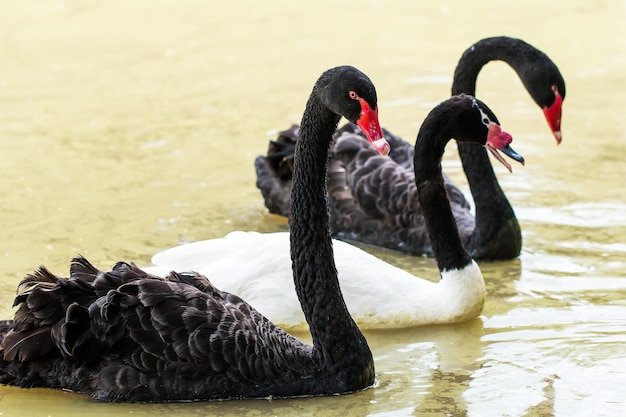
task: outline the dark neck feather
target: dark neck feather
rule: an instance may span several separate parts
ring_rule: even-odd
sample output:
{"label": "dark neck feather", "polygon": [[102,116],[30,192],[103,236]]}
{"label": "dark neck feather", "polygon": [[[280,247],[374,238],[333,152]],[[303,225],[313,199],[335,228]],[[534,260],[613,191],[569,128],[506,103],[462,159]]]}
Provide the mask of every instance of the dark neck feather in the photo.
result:
{"label": "dark neck feather", "polygon": [[471,262],[471,258],[461,243],[456,223],[452,214],[443,182],[441,167],[441,161],[447,142],[453,137],[458,137],[455,133],[455,127],[450,124],[451,119],[445,114],[450,107],[438,105],[429,115],[421,126],[416,142],[414,156],[415,181],[417,186],[419,199],[427,226],[431,245],[440,271],[463,268]]}
{"label": "dark neck feather", "polygon": [[[469,143],[458,142],[458,150],[476,207],[475,228],[465,245],[473,256],[482,258],[497,257],[514,257],[520,254],[522,240],[520,227],[513,210],[498,182],[485,148]],[[453,95],[463,93],[475,95],[477,77],[483,66],[494,60],[502,60],[511,66],[518,74],[528,89],[523,70],[533,58],[528,55],[538,52],[542,53],[521,40],[504,37],[498,37],[481,40],[463,54],[456,68],[452,90]]]}
{"label": "dark neck feather", "polygon": [[[465,51],[458,62],[455,72],[452,89],[452,95],[463,93],[475,95],[477,78],[482,67],[491,61],[500,60],[505,62],[515,70],[527,89],[532,94],[532,86],[528,84],[527,71],[547,63],[554,65],[548,57],[542,52],[521,40],[507,37],[495,37],[481,40]],[[544,104],[536,103],[541,106]]]}
{"label": "dark neck feather", "polygon": [[373,378],[373,361],[365,339],[350,316],[340,291],[338,279],[334,261],[331,235],[329,230],[328,209],[326,193],[326,170],[331,139],[341,117],[329,111],[313,93],[309,100],[301,123],[300,138],[297,142],[295,151],[290,220],[291,254],[295,286],[306,319],[309,324],[316,353],[325,364],[340,369],[339,364],[361,369],[344,370],[340,372],[353,372],[352,378]]}

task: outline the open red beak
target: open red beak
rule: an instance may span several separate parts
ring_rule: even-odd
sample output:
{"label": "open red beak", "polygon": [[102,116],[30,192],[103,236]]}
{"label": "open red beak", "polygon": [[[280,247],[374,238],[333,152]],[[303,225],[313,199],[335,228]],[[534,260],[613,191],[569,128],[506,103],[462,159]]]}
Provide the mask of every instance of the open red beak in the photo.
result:
{"label": "open red beak", "polygon": [[512,136],[507,132],[502,130],[496,123],[490,122],[488,126],[488,134],[486,147],[493,155],[501,163],[512,173],[512,166],[500,155],[499,151],[503,153],[512,159],[524,165],[524,158],[510,147],[510,143],[512,142]]}

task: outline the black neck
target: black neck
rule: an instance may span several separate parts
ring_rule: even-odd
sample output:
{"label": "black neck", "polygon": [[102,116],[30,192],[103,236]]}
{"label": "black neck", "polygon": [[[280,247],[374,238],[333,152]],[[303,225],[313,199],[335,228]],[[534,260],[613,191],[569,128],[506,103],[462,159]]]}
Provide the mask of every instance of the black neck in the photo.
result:
{"label": "black neck", "polygon": [[458,231],[449,203],[443,183],[441,163],[446,144],[453,137],[458,137],[453,127],[448,123],[449,119],[445,113],[447,108],[439,104],[428,116],[420,128],[415,146],[414,159],[415,181],[417,186],[419,199],[429,234],[430,242],[440,271],[463,268],[471,262],[471,258],[463,246]]}
{"label": "black neck", "polygon": [[[505,252],[503,247],[491,248],[492,243],[496,245],[509,244],[511,257],[518,256],[521,243],[521,231],[513,210],[498,182],[486,150],[481,146],[475,144],[458,142],[458,150],[476,207],[475,228],[466,246],[475,257],[490,257],[491,250],[496,250],[501,254]],[[512,66],[524,83],[525,79],[523,70],[528,64],[530,58],[528,55],[538,50],[520,40],[504,37],[483,39],[464,52],[456,68],[452,90],[453,95],[463,93],[475,95],[477,77],[483,66],[494,60],[501,60]],[[506,233],[501,239],[495,239],[497,233]]]}
{"label": "black neck", "polygon": [[452,88],[452,96],[463,93],[475,95],[477,78],[480,71],[488,62],[498,60],[504,61],[515,70],[529,92],[533,89],[528,83],[529,79],[526,75],[526,71],[538,64],[546,61],[551,62],[543,53],[530,45],[518,39],[503,37],[495,37],[481,40],[465,51],[458,62],[455,72]]}
{"label": "black neck", "polygon": [[345,359],[361,355],[365,365],[370,367],[371,354],[364,338],[350,316],[340,291],[333,253],[326,193],[326,169],[332,136],[338,124],[340,117],[327,109],[313,94],[308,102],[301,124],[300,137],[296,144],[293,175],[293,184],[291,200],[290,227],[292,265],[296,290],[306,319],[309,324],[314,346],[324,362],[332,366],[341,363]]}

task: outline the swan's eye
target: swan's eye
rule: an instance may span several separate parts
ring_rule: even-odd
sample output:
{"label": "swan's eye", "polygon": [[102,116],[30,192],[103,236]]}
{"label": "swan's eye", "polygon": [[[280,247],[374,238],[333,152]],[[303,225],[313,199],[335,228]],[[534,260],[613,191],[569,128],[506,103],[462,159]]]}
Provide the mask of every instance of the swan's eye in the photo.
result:
{"label": "swan's eye", "polygon": [[355,93],[357,92],[351,91],[349,93],[349,97],[354,100],[358,100],[359,98],[359,96]]}
{"label": "swan's eye", "polygon": [[558,93],[558,87],[555,85],[554,84],[551,88],[553,92],[554,91],[556,93]]}
{"label": "swan's eye", "polygon": [[482,119],[482,123],[486,125],[490,124],[489,123],[489,119],[485,117],[485,118]]}

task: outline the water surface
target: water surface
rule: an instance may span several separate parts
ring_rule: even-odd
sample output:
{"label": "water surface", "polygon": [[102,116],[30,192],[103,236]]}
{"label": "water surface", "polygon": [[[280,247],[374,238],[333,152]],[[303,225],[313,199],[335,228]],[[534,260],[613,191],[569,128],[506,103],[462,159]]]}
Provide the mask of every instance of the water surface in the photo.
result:
{"label": "water surface", "polygon": [[[320,1],[315,2],[98,1],[0,2],[0,140],[3,148],[0,163],[0,230],[0,317],[9,318],[16,285],[23,276],[43,263],[56,273],[66,274],[70,258],[79,252],[104,269],[123,259],[146,265],[155,252],[180,243],[222,236],[231,230],[285,231],[285,219],[267,214],[254,182],[253,158],[267,149],[268,132],[298,122],[313,82],[325,68],[348,63],[366,71],[378,88],[381,124],[403,137],[413,139],[427,111],[449,95],[453,69],[462,51],[479,38],[497,35],[520,37],[551,55],[568,82],[563,119],[564,142],[557,148],[542,115],[506,64],[492,63],[481,72],[477,93],[496,112],[528,163],[509,174],[498,165],[497,174],[522,223],[524,242],[522,257],[512,261],[481,264],[489,293],[483,316],[467,323],[365,333],[376,357],[377,387],[348,396],[283,400],[257,400],[165,405],[98,404],[81,395],[40,389],[28,390],[0,386],[0,413],[4,416],[161,415],[442,416],[613,416],[626,414],[622,390],[626,376],[626,205],[624,190],[626,137],[626,6],[620,1],[549,3],[531,0],[519,4],[456,1],[438,2]],[[437,279],[434,261],[373,250],[376,255],[424,277]],[[453,144],[445,158],[445,171],[460,184],[465,184]]]}

